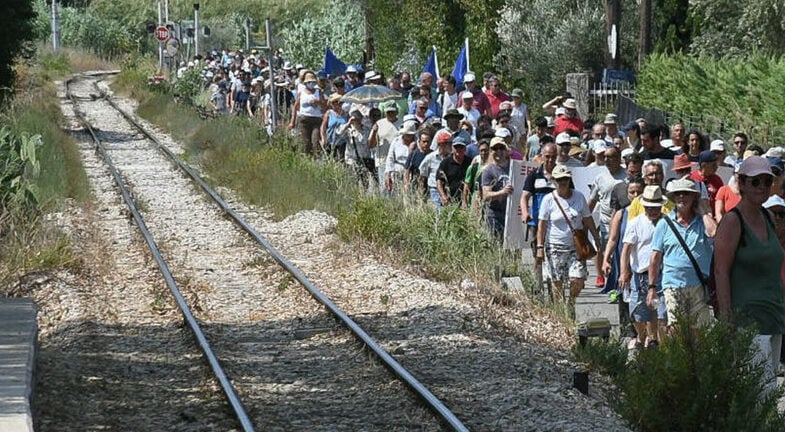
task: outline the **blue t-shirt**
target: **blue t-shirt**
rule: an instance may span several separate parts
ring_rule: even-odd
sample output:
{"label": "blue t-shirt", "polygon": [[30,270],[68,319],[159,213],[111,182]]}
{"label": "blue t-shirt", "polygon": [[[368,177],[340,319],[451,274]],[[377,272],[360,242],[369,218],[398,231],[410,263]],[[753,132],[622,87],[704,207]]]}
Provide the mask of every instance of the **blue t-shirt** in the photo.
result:
{"label": "blue t-shirt", "polygon": [[[664,289],[672,288],[677,289],[700,285],[701,282],[687,254],[667,222],[664,220],[656,225],[652,240],[652,250],[662,252],[662,280],[661,284]],[[696,215],[686,229],[676,221],[675,209],[670,215],[664,216],[670,218],[692,253],[698,263],[703,275],[708,275],[713,252],[713,240],[705,234],[705,227],[702,216]]]}

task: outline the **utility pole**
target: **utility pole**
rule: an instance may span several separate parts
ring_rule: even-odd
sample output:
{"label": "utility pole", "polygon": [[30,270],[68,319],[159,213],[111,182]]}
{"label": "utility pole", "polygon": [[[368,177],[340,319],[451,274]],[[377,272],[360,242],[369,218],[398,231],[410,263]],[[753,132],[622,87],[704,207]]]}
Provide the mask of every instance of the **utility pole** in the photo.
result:
{"label": "utility pole", "polygon": [[620,46],[619,41],[621,14],[621,0],[605,0],[605,24],[607,47],[605,59],[606,68],[611,69],[618,69],[621,63],[620,56]]}
{"label": "utility pole", "polygon": [[[163,43],[159,40],[158,44],[159,62],[159,71],[163,71],[164,65],[164,59],[163,61],[164,53]],[[158,15],[158,26],[163,25],[162,16],[162,5],[161,1],[157,1]]]}
{"label": "utility pole", "polygon": [[639,13],[640,25],[638,61],[638,70],[642,67],[643,62],[646,55],[651,52],[652,48],[651,39],[651,0],[640,0]]}
{"label": "utility pole", "polygon": [[199,16],[200,3],[193,3],[194,9],[194,56],[199,55],[200,51],[199,46],[199,35],[200,31]]}
{"label": "utility pole", "polygon": [[276,94],[277,92],[275,84],[275,75],[273,65],[273,50],[271,32],[271,24],[269,16],[265,21],[266,41],[268,52],[268,64],[269,72],[268,72],[270,83],[270,89],[271,129],[272,134],[274,134],[277,126],[277,119],[278,115],[277,110]]}
{"label": "utility pole", "polygon": [[60,42],[60,35],[59,16],[57,0],[52,0],[52,35],[53,51],[58,53]]}
{"label": "utility pole", "polygon": [[[246,51],[249,51],[251,46],[251,34],[250,30],[251,24],[251,18],[247,17],[245,20],[244,24],[245,34],[245,47]],[[269,42],[268,40],[268,44],[269,46]]]}

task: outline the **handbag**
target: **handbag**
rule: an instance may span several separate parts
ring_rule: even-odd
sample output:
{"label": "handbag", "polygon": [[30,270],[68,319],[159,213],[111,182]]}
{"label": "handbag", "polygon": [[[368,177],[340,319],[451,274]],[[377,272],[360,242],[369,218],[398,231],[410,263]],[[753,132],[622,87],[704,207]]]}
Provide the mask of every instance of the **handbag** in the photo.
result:
{"label": "handbag", "polygon": [[573,235],[574,246],[576,251],[576,254],[579,260],[584,260],[593,258],[598,253],[589,240],[587,232],[585,229],[575,229],[572,225],[569,218],[559,202],[558,196],[555,191],[553,193],[555,201]]}
{"label": "handbag", "polygon": [[[676,228],[675,224],[670,217],[664,216],[663,218],[669,226],[688,257],[699,279],[704,291],[704,301],[708,304],[716,308],[716,294],[710,285],[708,279],[701,270],[697,261],[684,240]],[[713,258],[711,264],[713,267]]]}

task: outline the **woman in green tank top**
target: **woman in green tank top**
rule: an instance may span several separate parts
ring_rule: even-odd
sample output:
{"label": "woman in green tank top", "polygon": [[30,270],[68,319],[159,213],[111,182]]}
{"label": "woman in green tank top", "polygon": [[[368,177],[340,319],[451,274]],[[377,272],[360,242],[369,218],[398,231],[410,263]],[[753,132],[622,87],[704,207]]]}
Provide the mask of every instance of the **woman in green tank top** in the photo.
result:
{"label": "woman in green tank top", "polygon": [[776,373],[779,365],[782,336],[785,331],[785,296],[783,292],[783,282],[780,271],[784,254],[773,225],[762,204],[767,200],[774,177],[765,158],[754,156],[746,159],[739,169],[739,189],[742,199],[735,209],[724,216],[717,230],[714,255],[716,284],[719,318],[726,320],[739,327],[755,327],[760,335],[754,339],[755,361],[765,362],[766,372],[763,377],[768,392],[776,382]]}

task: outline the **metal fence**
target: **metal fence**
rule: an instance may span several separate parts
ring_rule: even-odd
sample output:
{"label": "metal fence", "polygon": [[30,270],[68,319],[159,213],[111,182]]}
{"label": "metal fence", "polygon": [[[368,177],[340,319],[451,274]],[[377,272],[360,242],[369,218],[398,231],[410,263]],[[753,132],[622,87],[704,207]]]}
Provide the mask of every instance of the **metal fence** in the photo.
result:
{"label": "metal fence", "polygon": [[609,83],[595,82],[589,92],[589,112],[592,117],[602,119],[604,115],[611,112],[615,112],[618,102],[622,97],[631,98],[635,96],[635,89],[634,85],[626,82],[619,82]]}
{"label": "metal fence", "polygon": [[785,144],[785,128],[779,126],[759,125],[748,127],[742,127],[738,123],[710,115],[699,115],[669,112],[656,108],[649,108],[638,105],[629,95],[619,95],[614,111],[619,121],[625,123],[643,117],[647,122],[671,126],[677,123],[683,124],[686,129],[697,129],[706,134],[712,139],[722,139],[728,143],[736,132],[743,132],[747,134],[751,143],[760,144],[765,147]]}

